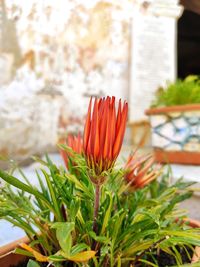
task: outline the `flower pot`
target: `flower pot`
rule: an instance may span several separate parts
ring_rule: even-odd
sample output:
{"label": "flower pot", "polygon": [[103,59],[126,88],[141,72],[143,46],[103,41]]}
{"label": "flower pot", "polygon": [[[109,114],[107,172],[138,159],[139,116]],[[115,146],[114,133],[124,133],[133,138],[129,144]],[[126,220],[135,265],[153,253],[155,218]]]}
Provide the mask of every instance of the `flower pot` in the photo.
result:
{"label": "flower pot", "polygon": [[[14,266],[18,264],[22,261],[26,259],[26,257],[22,255],[14,254],[13,252],[16,247],[21,243],[28,243],[29,241],[30,240],[26,237],[24,237],[9,244],[4,246],[0,247],[0,267],[10,267],[11,265]],[[186,219],[182,220],[185,222],[187,221],[191,227],[196,228],[200,228],[200,221],[195,220],[186,218]],[[192,263],[198,262],[200,259],[200,247],[196,247],[195,250],[195,252],[192,258]]]}
{"label": "flower pot", "polygon": [[[195,247],[195,252],[192,258],[192,263],[195,263],[199,261],[200,259],[200,247],[196,246],[198,247]],[[185,221],[188,221],[190,226],[194,228],[200,228],[200,222],[196,220],[190,219],[185,219]]]}
{"label": "flower pot", "polygon": [[153,108],[146,111],[146,114],[149,116],[150,120],[152,135],[152,147],[153,145],[156,160],[160,162],[170,163],[189,164],[196,165],[200,164],[200,104],[193,104],[189,105],[175,106],[156,108]]}
{"label": "flower pot", "polygon": [[13,253],[13,252],[20,242],[21,243],[27,243],[29,239],[26,237],[25,237],[10,243],[7,245],[0,247],[0,267],[8,267],[17,265],[20,262],[26,259],[26,257],[22,255],[20,255]]}

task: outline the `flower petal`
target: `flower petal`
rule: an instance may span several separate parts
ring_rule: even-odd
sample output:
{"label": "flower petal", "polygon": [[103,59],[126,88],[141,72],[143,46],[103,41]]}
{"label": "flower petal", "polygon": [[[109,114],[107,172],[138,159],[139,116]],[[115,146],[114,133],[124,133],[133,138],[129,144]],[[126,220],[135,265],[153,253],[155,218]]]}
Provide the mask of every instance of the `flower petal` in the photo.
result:
{"label": "flower petal", "polygon": [[98,102],[96,98],[94,104],[92,119],[91,124],[91,150],[95,161],[98,158],[99,154],[100,147],[99,140],[99,124],[98,107]]}
{"label": "flower petal", "polygon": [[124,106],[121,116],[120,127],[119,125],[118,130],[116,134],[117,134],[116,136],[115,143],[113,149],[113,158],[116,158],[118,155],[120,151],[122,145],[123,139],[125,132],[126,123],[127,119],[128,111],[128,104],[126,103],[125,102]]}
{"label": "flower petal", "polygon": [[88,145],[90,132],[91,122],[91,113],[92,101],[92,97],[91,97],[88,109],[88,113],[87,114],[85,126],[84,131],[83,141],[84,151],[87,151],[87,147]]}

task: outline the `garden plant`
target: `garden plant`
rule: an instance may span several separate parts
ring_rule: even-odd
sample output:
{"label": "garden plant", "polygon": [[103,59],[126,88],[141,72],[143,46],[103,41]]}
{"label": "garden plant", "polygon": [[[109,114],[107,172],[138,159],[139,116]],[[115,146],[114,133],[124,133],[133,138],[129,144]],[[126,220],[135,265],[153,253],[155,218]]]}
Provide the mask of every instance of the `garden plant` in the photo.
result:
{"label": "garden plant", "polygon": [[128,112],[128,104],[120,100],[117,104],[114,97],[91,99],[86,119],[83,137],[79,134],[75,136],[69,135],[66,141],[60,142],[59,149],[65,163],[65,167],[55,165],[47,155],[45,160],[37,159],[42,166],[40,171],[36,171],[39,187],[34,186],[29,178],[21,171],[21,179],[14,177],[13,172],[0,170],[0,176],[5,183],[0,189],[0,218],[4,219],[23,230],[29,238],[29,243],[21,243],[14,252],[28,256],[27,267],[52,266],[58,267],[71,266],[92,266],[96,267],[105,266],[115,267],[158,266],[169,266],[166,260],[169,254],[171,265],[179,266],[191,262],[195,246],[200,246],[200,228],[191,228],[185,220],[185,213],[178,208],[178,203],[191,196],[193,192],[188,188],[191,184],[179,180],[174,184],[170,184],[170,171],[154,163],[152,155],[141,155],[138,151],[131,154],[123,164],[116,161],[121,149],[125,131]]}
{"label": "garden plant", "polygon": [[155,99],[153,103],[152,102],[152,107],[174,106],[178,105],[195,104],[199,104],[200,102],[200,80],[199,76],[194,75],[190,75],[183,80],[180,80],[180,79],[173,83],[169,83],[167,87],[165,88],[159,88],[155,97]]}

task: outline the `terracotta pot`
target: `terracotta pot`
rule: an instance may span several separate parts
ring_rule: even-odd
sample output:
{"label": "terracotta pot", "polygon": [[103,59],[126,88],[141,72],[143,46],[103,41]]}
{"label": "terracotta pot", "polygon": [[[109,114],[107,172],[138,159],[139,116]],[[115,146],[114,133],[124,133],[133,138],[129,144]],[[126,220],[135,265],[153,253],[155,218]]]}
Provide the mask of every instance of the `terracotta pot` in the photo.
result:
{"label": "terracotta pot", "polygon": [[0,267],[10,267],[12,265],[16,265],[20,262],[26,259],[26,257],[22,255],[14,254],[13,252],[20,242],[21,243],[28,243],[29,239],[26,237],[25,237],[10,243],[7,245],[0,247]]}
{"label": "terracotta pot", "polygon": [[[200,259],[200,247],[196,246],[198,247],[195,247],[195,252],[192,258],[192,263],[195,263],[199,261]],[[190,226],[194,228],[200,228],[200,221],[195,220],[191,219],[186,219],[183,221],[188,221]]]}
{"label": "terracotta pot", "polygon": [[[19,243],[28,243],[29,241],[30,240],[26,237],[23,237],[25,238],[20,239],[2,247],[0,247],[0,267],[10,267],[10,265],[16,265],[20,262],[26,259],[26,257],[22,255],[15,254],[13,253],[14,249],[18,246]],[[200,247],[196,247],[195,250],[195,252],[192,258],[192,263],[198,262],[200,259]],[[189,221],[189,225],[194,228],[200,228],[200,222],[196,220],[188,219],[183,220],[185,221]]]}
{"label": "terracotta pot", "polygon": [[198,165],[200,164],[200,104],[190,104],[192,105],[173,106],[169,107],[153,108],[146,111],[146,115],[148,115],[150,119],[151,128],[152,134],[152,143],[156,160],[160,162],[171,163],[176,163]]}

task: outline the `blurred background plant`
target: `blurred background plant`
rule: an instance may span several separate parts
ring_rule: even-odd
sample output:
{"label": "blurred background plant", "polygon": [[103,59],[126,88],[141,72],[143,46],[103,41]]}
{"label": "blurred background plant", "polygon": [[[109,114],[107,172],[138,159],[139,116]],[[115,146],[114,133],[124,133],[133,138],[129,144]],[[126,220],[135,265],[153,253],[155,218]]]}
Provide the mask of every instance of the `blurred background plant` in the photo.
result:
{"label": "blurred background plant", "polygon": [[174,83],[170,83],[166,88],[160,88],[157,92],[155,99],[152,105],[152,107],[172,106],[176,105],[195,104],[200,103],[200,80],[199,76],[191,75],[182,80],[178,80]]}

